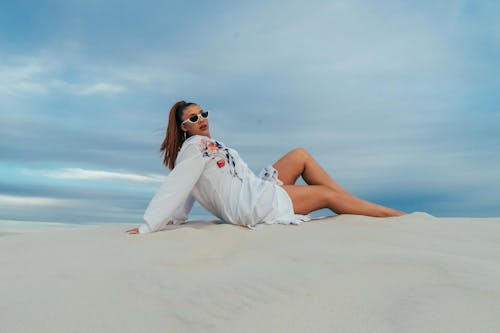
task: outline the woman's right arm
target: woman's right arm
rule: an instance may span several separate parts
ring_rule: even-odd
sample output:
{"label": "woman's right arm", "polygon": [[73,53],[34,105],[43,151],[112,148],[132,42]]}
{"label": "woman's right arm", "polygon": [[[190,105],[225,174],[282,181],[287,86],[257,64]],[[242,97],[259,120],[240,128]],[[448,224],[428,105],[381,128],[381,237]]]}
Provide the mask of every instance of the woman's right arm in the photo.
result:
{"label": "woman's right arm", "polygon": [[181,204],[186,203],[194,186],[203,172],[207,160],[203,158],[197,144],[193,143],[186,147],[179,153],[178,162],[174,168],[166,178],[158,191],[150,202],[144,214],[144,223],[139,226],[138,233],[148,233],[155,232],[163,228],[174,216]]}

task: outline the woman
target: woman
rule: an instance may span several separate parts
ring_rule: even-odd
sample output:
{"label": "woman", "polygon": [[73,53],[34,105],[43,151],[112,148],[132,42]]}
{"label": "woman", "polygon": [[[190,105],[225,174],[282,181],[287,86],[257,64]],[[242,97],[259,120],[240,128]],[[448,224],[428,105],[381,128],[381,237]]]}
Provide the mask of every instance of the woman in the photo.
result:
{"label": "woman", "polygon": [[[186,220],[195,200],[217,217],[227,222],[252,228],[259,223],[299,224],[310,219],[307,214],[318,209],[327,208],[338,214],[354,214],[378,217],[404,216],[403,212],[369,202],[354,196],[346,191],[334,181],[307,151],[301,148],[293,149],[272,165],[265,167],[258,178],[234,150],[219,141],[213,140],[209,131],[208,113],[197,104],[178,101],[171,109],[165,138],[160,148],[164,155],[164,163],[171,171],[167,178],[149,204],[144,214],[144,223],[137,227],[126,231],[131,234],[154,232],[160,230],[167,224],[182,222]],[[308,185],[294,185],[300,175]]]}

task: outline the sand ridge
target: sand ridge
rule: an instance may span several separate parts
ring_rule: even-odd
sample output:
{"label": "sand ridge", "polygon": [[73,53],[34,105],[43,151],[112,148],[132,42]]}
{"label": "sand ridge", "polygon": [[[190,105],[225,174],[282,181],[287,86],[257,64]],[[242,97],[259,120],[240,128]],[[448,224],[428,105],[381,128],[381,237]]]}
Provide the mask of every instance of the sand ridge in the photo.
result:
{"label": "sand ridge", "polygon": [[500,332],[500,218],[436,218],[424,213],[414,213],[399,218],[374,218],[352,215],[344,215],[311,221],[300,225],[265,225],[254,230],[232,225],[212,222],[190,222],[151,234],[131,235],[124,232],[135,225],[113,224],[73,228],[48,229],[38,232],[10,229],[0,237],[0,290],[0,320],[3,332],[253,332],[420,332],[424,331],[455,332]]}

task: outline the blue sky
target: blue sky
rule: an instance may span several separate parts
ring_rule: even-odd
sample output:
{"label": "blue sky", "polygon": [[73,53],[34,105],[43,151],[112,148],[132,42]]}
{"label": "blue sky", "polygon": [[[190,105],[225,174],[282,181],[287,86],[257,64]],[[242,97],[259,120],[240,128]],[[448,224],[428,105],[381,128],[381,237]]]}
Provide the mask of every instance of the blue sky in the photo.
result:
{"label": "blue sky", "polygon": [[[196,102],[210,112],[212,136],[235,148],[256,173],[294,147],[305,147],[345,189],[361,197],[408,212],[423,211],[437,216],[500,217],[500,22],[500,5],[493,1],[356,1],[210,1],[147,1],[137,2],[105,1],[21,1],[0,3],[0,220],[85,223],[96,222],[141,222],[143,211],[169,171],[162,166],[159,151],[170,106],[180,99]],[[198,205],[191,218],[211,218]]]}

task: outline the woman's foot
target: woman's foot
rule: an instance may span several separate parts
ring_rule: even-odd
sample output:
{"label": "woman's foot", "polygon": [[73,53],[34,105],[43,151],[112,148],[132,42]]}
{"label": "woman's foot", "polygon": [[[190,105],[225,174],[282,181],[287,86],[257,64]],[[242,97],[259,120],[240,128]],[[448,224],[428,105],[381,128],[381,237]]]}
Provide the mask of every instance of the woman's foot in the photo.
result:
{"label": "woman's foot", "polygon": [[386,214],[382,217],[394,217],[406,215],[406,213],[401,211],[396,210],[391,208],[386,208],[384,214]]}

